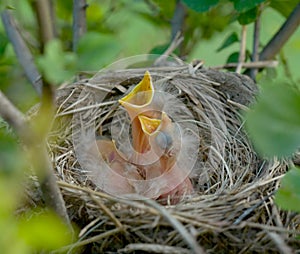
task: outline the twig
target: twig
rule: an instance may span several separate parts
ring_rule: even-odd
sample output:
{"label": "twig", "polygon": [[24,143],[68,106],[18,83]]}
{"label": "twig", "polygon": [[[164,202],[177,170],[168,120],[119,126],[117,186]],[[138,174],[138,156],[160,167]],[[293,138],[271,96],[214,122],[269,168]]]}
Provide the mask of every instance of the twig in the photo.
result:
{"label": "twig", "polygon": [[23,114],[8,100],[4,94],[0,90],[0,116],[10,124],[14,129],[26,146],[32,163],[37,174],[41,187],[46,205],[54,210],[59,216],[63,218],[66,223],[71,227],[70,223],[64,203],[62,196],[56,183],[56,179],[54,175],[54,171],[51,163],[47,154],[45,142],[41,141],[38,137],[33,131],[27,123]]}
{"label": "twig", "polygon": [[54,32],[54,21],[52,18],[50,4],[49,0],[35,0],[34,2],[34,6],[35,6],[40,36],[42,45],[42,53],[44,50],[44,48],[47,43],[55,37]]}
{"label": "twig", "polygon": [[80,38],[86,31],[86,9],[88,5],[87,6],[86,0],[73,0],[73,51],[76,51],[78,43]]}
{"label": "twig", "polygon": [[183,225],[168,212],[166,208],[160,205],[155,201],[150,199],[145,199],[144,202],[150,205],[159,211],[162,216],[174,227],[183,238],[195,254],[204,254],[205,252],[202,247],[198,244],[194,237],[189,233]]}
{"label": "twig", "polygon": [[124,226],[122,224],[116,217],[108,208],[108,207],[104,205],[101,201],[94,196],[95,195],[90,194],[91,197],[94,201],[103,211],[113,222],[117,228],[121,228],[121,229],[125,230]]}
{"label": "twig", "polygon": [[165,65],[166,63],[166,61],[170,54],[182,43],[183,39],[184,38],[180,36],[180,33],[178,33],[175,37],[171,44],[170,45],[166,50],[160,57],[156,59],[153,65],[154,66],[158,66]]}
{"label": "twig", "polygon": [[174,14],[171,20],[171,41],[173,41],[179,32],[181,34],[183,29],[184,21],[186,15],[186,11],[185,7],[181,1],[182,0],[177,0],[175,9]]}
{"label": "twig", "polygon": [[236,73],[240,73],[242,68],[242,65],[245,61],[246,42],[246,32],[247,30],[245,25],[243,25],[242,28],[241,37],[240,48],[238,64],[236,69]]}
{"label": "twig", "polygon": [[24,70],[25,73],[28,79],[31,83],[38,94],[41,96],[43,83],[42,84],[41,76],[36,67],[34,63],[33,57],[27,46],[24,41],[19,32],[19,30],[10,10],[5,10],[1,12],[1,17],[8,37],[13,46],[15,52],[19,62]]}
{"label": "twig", "polygon": [[291,14],[289,16],[284,23],[273,37],[264,48],[260,54],[259,57],[260,60],[269,60],[274,58],[275,56],[280,50],[296,30],[298,27],[300,23],[300,2],[295,8]]}
{"label": "twig", "polygon": [[[254,25],[253,43],[252,61],[253,62],[257,62],[259,59],[259,49],[260,35],[261,17],[261,13],[262,5],[260,5],[259,10],[259,12]],[[254,81],[257,74],[257,70],[258,69],[254,68],[250,70],[250,76]]]}
{"label": "twig", "polygon": [[279,235],[273,232],[267,232],[267,233],[272,240],[276,245],[279,251],[284,254],[291,254],[294,252],[291,249]]}
{"label": "twig", "polygon": [[[256,68],[258,69],[267,67],[272,68],[276,67],[278,65],[278,61],[272,60],[268,61],[264,61],[250,62],[243,63],[242,62],[241,67],[248,68]],[[237,67],[238,63],[229,63],[227,64],[218,66],[214,66],[210,68],[217,69],[221,69],[228,68]]]}
{"label": "twig", "polygon": [[4,94],[0,91],[0,114],[3,119],[11,126],[16,130],[21,133],[23,133],[23,129],[25,125],[25,118],[23,114],[12,104]]}
{"label": "twig", "polygon": [[55,251],[51,252],[51,254],[58,253],[64,253],[69,250],[72,249],[76,248],[92,243],[97,242],[103,239],[116,234],[122,231],[122,229],[120,228],[116,228],[111,230],[110,230],[103,233],[89,238],[85,240],[80,241],[70,245],[65,246]]}
{"label": "twig", "polygon": [[179,247],[162,245],[158,244],[154,244],[136,243],[131,243],[133,244],[128,244],[125,248],[118,250],[118,253],[130,253],[134,252],[143,251],[150,253],[171,254],[169,253],[176,254],[189,254],[190,252],[189,250]]}

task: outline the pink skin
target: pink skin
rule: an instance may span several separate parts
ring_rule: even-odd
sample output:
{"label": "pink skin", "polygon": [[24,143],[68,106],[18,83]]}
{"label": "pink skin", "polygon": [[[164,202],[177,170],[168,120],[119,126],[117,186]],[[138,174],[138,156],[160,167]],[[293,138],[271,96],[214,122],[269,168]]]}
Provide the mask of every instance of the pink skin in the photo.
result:
{"label": "pink skin", "polygon": [[[123,176],[121,179],[106,179],[122,193],[134,193],[134,186],[131,184],[130,179],[139,181],[155,179],[156,177],[158,184],[162,176],[165,180],[163,186],[158,186],[160,195],[155,195],[154,199],[164,204],[170,203],[171,204],[177,204],[185,195],[193,193],[193,187],[191,182],[185,171],[178,168],[176,161],[180,147],[174,141],[179,138],[174,129],[174,124],[165,112],[159,112],[152,109],[155,107],[153,99],[154,89],[149,72],[146,72],[142,81],[126,96],[119,101],[126,110],[132,122],[132,131],[133,147],[137,153],[133,163],[126,161],[122,155],[116,148],[113,141],[105,140],[97,140],[98,149],[106,162],[113,170],[117,174]],[[145,159],[154,162],[146,166],[138,166],[144,165]],[[147,158],[143,157],[147,154]]]}

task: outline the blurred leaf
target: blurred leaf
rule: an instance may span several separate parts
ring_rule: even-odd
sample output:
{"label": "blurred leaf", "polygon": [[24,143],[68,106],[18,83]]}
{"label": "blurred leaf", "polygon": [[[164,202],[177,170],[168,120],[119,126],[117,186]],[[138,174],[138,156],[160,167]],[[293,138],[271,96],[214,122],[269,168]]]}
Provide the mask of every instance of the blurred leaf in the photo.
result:
{"label": "blurred leaf", "polygon": [[239,52],[235,52],[231,54],[230,55],[227,59],[226,63],[237,63],[239,58]]}
{"label": "blurred leaf", "polygon": [[256,105],[253,108],[247,115],[247,127],[250,134],[258,151],[263,154],[269,156],[287,156],[292,154],[300,145],[300,94],[299,90],[293,89],[289,85],[281,84],[277,84],[275,85],[269,85],[264,87]]}
{"label": "blurred leaf", "polygon": [[77,59],[75,53],[69,52],[63,52],[61,41],[57,40],[53,40],[48,42],[45,48],[45,53],[36,60],[38,60],[38,64],[47,81],[53,84],[59,84],[71,78],[74,74],[76,69],[75,68]]}
{"label": "blurred leaf", "polygon": [[0,56],[2,56],[4,54],[6,47],[8,43],[9,42],[7,38],[4,34],[5,33],[0,32]]}
{"label": "blurred leaf", "polygon": [[299,5],[299,0],[271,0],[270,3],[270,7],[274,8],[276,10],[283,15],[283,16],[288,17],[289,15],[297,5],[298,3]]}
{"label": "blurred leaf", "polygon": [[282,209],[295,211],[296,212],[300,212],[300,168],[294,167],[293,166],[286,174],[281,181],[281,186],[277,192],[275,196],[275,200],[276,202]]}
{"label": "blurred leaf", "polygon": [[218,4],[219,0],[200,0],[202,1],[196,0],[183,0],[183,1],[188,7],[197,12],[205,12],[207,11],[214,6]]}
{"label": "blurred leaf", "polygon": [[252,1],[246,0],[229,0],[234,3],[234,8],[239,12],[245,12],[249,10],[254,8],[255,7],[259,4],[264,2],[267,0],[250,0]]}
{"label": "blurred leaf", "polygon": [[121,45],[117,42],[116,37],[111,36],[98,33],[94,32],[89,32],[84,35],[80,40],[78,44],[78,48],[77,52],[79,57],[78,66],[80,70],[99,70],[105,65],[113,62],[116,56],[121,49]]}
{"label": "blurred leaf", "polygon": [[258,13],[258,7],[254,7],[256,8],[253,8],[245,12],[241,13],[240,14],[237,19],[238,19],[238,22],[242,25],[246,25],[251,23],[255,21],[257,17]]}
{"label": "blurred leaf", "polygon": [[159,45],[155,47],[150,50],[149,54],[155,54],[160,55],[164,53],[168,48],[170,45],[168,42],[167,44]]}
{"label": "blurred leaf", "polygon": [[[10,216],[3,218],[0,217],[0,226],[1,230],[0,239],[0,247],[1,253],[6,254],[30,254],[32,253],[22,240],[17,237],[17,228],[16,221],[15,217],[11,216],[12,212],[11,211]],[[13,240],[13,245],[12,242],[12,238]]]}
{"label": "blurred leaf", "polygon": [[238,42],[239,41],[238,36],[236,32],[231,33],[228,37],[227,37],[223,43],[217,50],[217,52],[219,52],[224,49],[228,47],[236,42]]}
{"label": "blurred leaf", "polygon": [[61,219],[51,212],[47,212],[39,215],[35,214],[28,214],[28,218],[25,218],[20,221],[18,229],[19,231],[19,237],[24,240],[24,242],[34,250],[51,250],[59,248],[70,243],[71,241],[71,234],[68,230],[68,227],[62,223]]}
{"label": "blurred leaf", "polygon": [[174,12],[176,1],[172,1],[158,0],[153,0],[150,2],[152,2],[156,5],[154,6],[158,9],[155,11],[159,11],[162,16],[168,19],[171,19],[174,13]]}

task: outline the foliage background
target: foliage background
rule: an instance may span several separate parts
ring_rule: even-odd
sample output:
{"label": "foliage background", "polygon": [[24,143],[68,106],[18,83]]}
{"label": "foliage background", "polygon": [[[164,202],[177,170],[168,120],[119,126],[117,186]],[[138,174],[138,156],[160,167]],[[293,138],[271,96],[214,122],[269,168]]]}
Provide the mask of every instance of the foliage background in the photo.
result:
{"label": "foliage background", "polygon": [[[172,40],[172,22],[176,1],[152,0],[102,0],[89,0],[87,11],[87,32],[80,40],[74,52],[72,42],[72,11],[73,1],[52,1],[55,15],[55,39],[45,44],[41,43],[35,8],[35,0],[5,0],[0,3],[1,12],[8,7],[17,21],[21,33],[32,53],[35,61],[45,80],[55,86],[70,81],[75,74],[81,71],[97,71],[119,59],[135,55],[149,53],[163,53]],[[224,65],[232,54],[239,52],[239,41],[233,43],[222,50],[218,50],[226,39],[235,32],[239,40],[241,29],[238,19],[248,7],[247,2],[256,5],[262,2],[267,5],[262,14],[261,21],[260,50],[264,47],[283,23],[298,2],[297,0],[243,1],[233,0],[201,1],[185,0],[187,15],[184,25],[184,43],[176,52],[188,62],[197,59],[204,60],[206,66]],[[289,155],[299,147],[299,104],[300,74],[299,70],[300,42],[300,31],[298,28],[276,58],[280,65],[275,69],[266,69],[257,75],[258,84],[265,89],[265,99],[254,108],[254,113],[249,115],[249,129],[254,141],[260,137],[262,129],[266,138],[259,147],[262,153],[270,156],[279,155]],[[6,253],[31,253],[29,246],[52,248],[65,243],[71,239],[62,237],[66,241],[48,241],[42,241],[48,238],[51,232],[40,235],[38,228],[35,235],[29,228],[36,224],[34,220],[28,224],[23,221],[16,222],[12,215],[19,202],[19,195],[22,191],[23,174],[29,167],[24,154],[20,151],[17,138],[5,122],[0,121],[0,194],[1,198],[0,205],[0,228],[5,228],[0,237],[0,248]],[[25,76],[2,24],[0,22],[0,89],[21,111],[25,112],[38,102],[39,98]],[[296,168],[288,177],[284,185],[286,189],[279,194],[279,201],[285,201],[284,206],[288,208],[290,204],[300,203],[300,192],[297,187],[300,177]],[[42,219],[44,228],[50,226],[60,232],[64,232],[65,228],[61,228],[59,221],[55,222],[51,213]],[[254,16],[247,28],[247,50],[252,53]],[[286,89],[296,103],[289,105],[290,97],[282,99],[280,94]],[[269,135],[268,127],[273,124],[283,127]],[[270,83],[278,83],[271,97],[266,96],[269,92]],[[10,245],[7,237],[19,239],[16,245]],[[278,113],[270,110],[277,107],[286,109]],[[45,246],[41,246],[34,239],[40,239]],[[292,205],[291,209],[299,211],[299,206]],[[276,138],[278,133],[283,135],[281,141]],[[32,238],[28,238],[26,231],[32,233]],[[242,9],[237,9],[238,4],[244,4]],[[271,116],[267,123],[265,115]],[[295,131],[290,135],[291,127]],[[283,114],[291,117],[282,118]],[[259,120],[262,125],[255,125]],[[261,106],[268,102],[268,106]],[[293,194],[293,199],[288,200]]]}

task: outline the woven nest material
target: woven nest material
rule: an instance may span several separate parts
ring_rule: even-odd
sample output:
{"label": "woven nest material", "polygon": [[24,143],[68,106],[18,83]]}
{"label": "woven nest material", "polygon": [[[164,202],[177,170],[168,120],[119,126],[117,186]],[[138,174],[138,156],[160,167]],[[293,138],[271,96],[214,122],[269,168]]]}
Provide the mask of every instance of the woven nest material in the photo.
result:
{"label": "woven nest material", "polygon": [[191,176],[195,191],[193,195],[185,197],[179,204],[162,206],[152,199],[138,200],[126,199],[111,195],[98,189],[78,161],[73,143],[74,117],[91,115],[81,128],[93,127],[96,135],[111,136],[111,125],[116,111],[120,107],[118,101],[125,93],[142,79],[146,68],[106,71],[99,73],[90,79],[85,79],[64,87],[57,91],[57,112],[54,126],[48,141],[51,157],[55,167],[59,186],[64,197],[70,218],[80,229],[79,241],[70,246],[66,246],[65,250],[74,249],[76,253],[194,253],[275,253],[300,249],[300,242],[295,239],[299,231],[300,216],[289,212],[282,212],[274,203],[274,192],[278,188],[280,180],[287,169],[287,162],[261,160],[253,150],[244,129],[241,114],[254,99],[257,90],[255,84],[245,76],[232,73],[225,73],[207,69],[194,69],[190,66],[184,66],[148,68],[155,84],[161,85],[163,90],[179,99],[191,112],[190,120],[194,121],[199,129],[200,140],[198,157]]}

